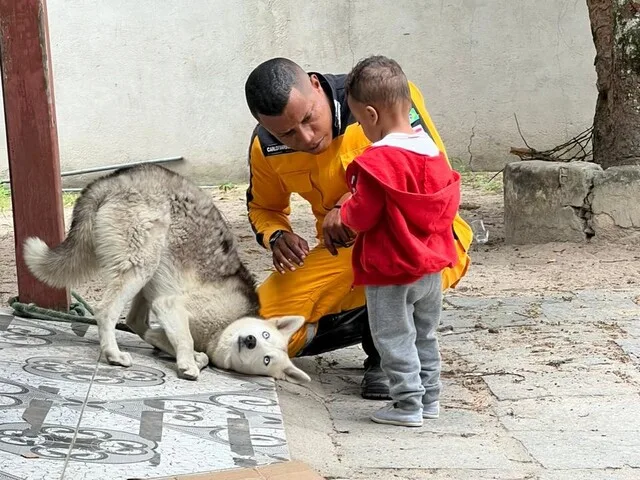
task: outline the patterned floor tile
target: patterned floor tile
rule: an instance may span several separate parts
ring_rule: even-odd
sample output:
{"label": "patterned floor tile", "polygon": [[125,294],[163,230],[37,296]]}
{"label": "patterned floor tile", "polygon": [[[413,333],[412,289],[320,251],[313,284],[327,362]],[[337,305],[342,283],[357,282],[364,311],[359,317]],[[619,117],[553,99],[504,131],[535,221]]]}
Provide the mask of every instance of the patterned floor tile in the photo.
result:
{"label": "patterned floor tile", "polygon": [[134,365],[127,368],[109,365],[99,358],[99,345],[96,327],[82,324],[60,323],[10,317],[0,310],[0,460],[0,480],[74,478],[92,479],[127,478],[144,478],[267,464],[290,459],[273,379],[240,375],[211,368],[204,369],[198,381],[188,381],[177,378],[174,360],[156,351],[133,334],[117,331],[117,337],[122,350],[131,353]]}

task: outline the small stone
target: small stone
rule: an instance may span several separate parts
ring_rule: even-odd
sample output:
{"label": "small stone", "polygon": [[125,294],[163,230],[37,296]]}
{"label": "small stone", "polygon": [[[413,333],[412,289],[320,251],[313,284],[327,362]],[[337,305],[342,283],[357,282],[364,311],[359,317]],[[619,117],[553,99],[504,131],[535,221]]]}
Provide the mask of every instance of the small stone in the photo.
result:
{"label": "small stone", "polygon": [[469,211],[472,210],[476,210],[480,208],[480,205],[475,203],[468,203],[462,202],[459,207],[460,210],[465,210]]}

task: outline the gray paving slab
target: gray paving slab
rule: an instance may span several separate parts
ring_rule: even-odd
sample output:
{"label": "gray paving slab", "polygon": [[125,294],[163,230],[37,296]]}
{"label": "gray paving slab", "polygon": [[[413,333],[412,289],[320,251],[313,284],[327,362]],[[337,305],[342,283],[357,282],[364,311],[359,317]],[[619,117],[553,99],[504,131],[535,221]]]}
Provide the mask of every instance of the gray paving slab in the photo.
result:
{"label": "gray paving slab", "polygon": [[634,338],[640,338],[640,318],[634,318],[636,317],[628,319],[619,321],[618,325],[623,332],[629,337]]}
{"label": "gray paving slab", "polygon": [[615,341],[624,351],[630,358],[635,363],[640,364],[640,338],[629,338],[625,339],[619,339]]}
{"label": "gray paving slab", "polygon": [[364,400],[359,397],[364,352],[358,346],[312,358],[295,360],[314,378],[309,386],[281,388],[281,403],[292,457],[304,459],[329,479],[379,480],[416,479],[443,480],[617,480],[640,479],[640,370],[639,366],[640,308],[636,302],[640,291],[621,292],[568,292],[542,297],[476,298],[448,296],[440,339],[443,362],[443,385],[441,418],[416,429],[376,425],[367,416],[384,403]]}
{"label": "gray paving slab", "polygon": [[[423,431],[407,431],[406,427],[391,436],[390,430],[398,427],[387,427],[384,436],[378,427],[371,427],[361,431],[356,435],[338,435],[337,440],[340,444],[343,455],[350,459],[350,463],[356,467],[379,468],[396,468],[447,469],[451,468],[476,469],[512,469],[521,464],[534,464],[534,462],[519,442],[500,434],[482,434],[466,437],[458,435],[444,435]],[[369,438],[368,448],[363,451],[362,446],[363,437]]]}
{"label": "gray paving slab", "polygon": [[[440,418],[436,420],[426,421],[423,427],[416,430],[420,436],[429,433],[448,435],[458,435],[466,437],[476,436],[492,431],[499,432],[501,428],[500,422],[495,418],[475,411],[443,407]],[[385,404],[378,402],[356,402],[342,399],[331,402],[332,417],[337,431],[350,433],[361,432],[369,434],[375,434],[380,432],[390,433],[390,427],[375,424],[369,420],[369,415]],[[418,435],[417,439],[422,438]]]}
{"label": "gray paving slab", "polygon": [[640,394],[597,397],[586,398],[581,397],[551,397],[505,402],[499,402],[495,410],[505,428],[512,432],[519,431],[568,432],[599,432],[604,433],[627,432],[640,436]]}
{"label": "gray paving slab", "polygon": [[446,480],[531,480],[537,478],[533,476],[533,473],[523,473],[523,467],[521,466],[517,469],[475,469],[471,470],[465,469],[410,469],[390,468],[380,469],[370,468],[357,470],[353,470],[348,477],[329,477],[333,480]]}
{"label": "gray paving slab", "polygon": [[514,437],[521,441],[529,453],[546,469],[597,469],[630,467],[635,468],[640,468],[640,432],[587,432],[517,431],[512,433]]}
{"label": "gray paving slab", "polygon": [[528,373],[523,378],[512,375],[483,377],[492,393],[500,400],[517,400],[550,396],[565,396],[594,397],[614,395],[632,395],[637,393],[637,388],[629,384],[613,373],[605,371],[596,376],[585,373],[577,374],[573,372]]}
{"label": "gray paving slab", "polygon": [[599,469],[580,469],[558,470],[548,470],[537,473],[535,477],[530,477],[539,480],[638,480],[640,473],[637,469],[627,467],[621,468]]}

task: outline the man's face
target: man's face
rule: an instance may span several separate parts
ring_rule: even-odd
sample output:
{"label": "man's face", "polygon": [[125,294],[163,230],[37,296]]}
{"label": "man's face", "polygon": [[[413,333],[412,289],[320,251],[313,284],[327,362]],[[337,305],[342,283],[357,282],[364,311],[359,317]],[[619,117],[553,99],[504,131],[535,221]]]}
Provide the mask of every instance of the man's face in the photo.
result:
{"label": "man's face", "polygon": [[327,97],[318,79],[314,75],[309,78],[309,83],[293,89],[286,107],[282,114],[278,116],[269,116],[259,115],[258,120],[267,130],[286,146],[295,150],[318,155],[327,149],[332,140],[332,126],[333,122],[331,108]]}

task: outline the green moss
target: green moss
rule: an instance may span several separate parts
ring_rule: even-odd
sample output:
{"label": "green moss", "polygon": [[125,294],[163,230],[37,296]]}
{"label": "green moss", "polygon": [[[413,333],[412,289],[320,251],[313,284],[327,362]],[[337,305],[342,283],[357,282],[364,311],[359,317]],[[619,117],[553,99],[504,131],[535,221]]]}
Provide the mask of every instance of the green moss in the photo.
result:
{"label": "green moss", "polygon": [[503,191],[502,173],[497,174],[494,172],[460,172],[461,174],[463,186],[469,186],[474,189],[483,191],[489,193],[493,193],[497,194]]}
{"label": "green moss", "polygon": [[[0,185],[0,212],[6,212],[12,209],[11,193],[10,190],[6,185]],[[63,193],[62,198],[64,207],[71,207],[74,205],[78,195],[77,193]]]}
{"label": "green moss", "polygon": [[460,159],[453,158],[450,159],[452,167],[461,174],[463,186],[469,186],[474,189],[490,193],[502,193],[503,189],[502,173],[488,172],[475,172],[470,169],[467,163]]}

